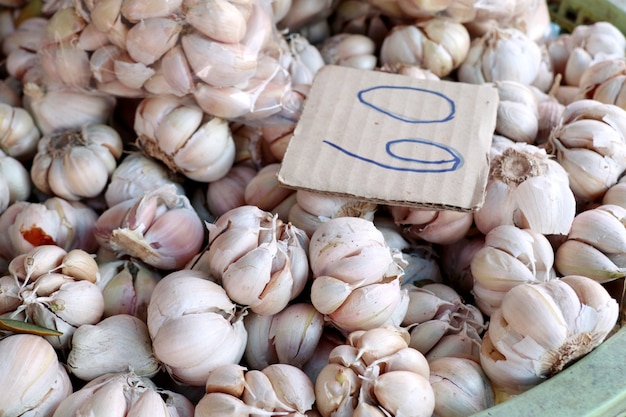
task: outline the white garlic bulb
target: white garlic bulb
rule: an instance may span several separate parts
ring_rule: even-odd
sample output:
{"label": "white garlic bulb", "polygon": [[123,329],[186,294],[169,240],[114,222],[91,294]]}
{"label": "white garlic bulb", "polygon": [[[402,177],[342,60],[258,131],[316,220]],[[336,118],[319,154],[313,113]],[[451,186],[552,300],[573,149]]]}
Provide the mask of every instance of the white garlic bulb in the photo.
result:
{"label": "white garlic bulb", "polygon": [[556,161],[550,158],[544,149],[521,142],[513,142],[504,138],[494,136],[491,152],[490,171],[484,204],[474,215],[475,224],[484,235],[497,226],[507,224],[530,229],[542,234],[567,234],[576,211],[576,201],[570,186],[570,179],[565,169]]}
{"label": "white garlic bulb", "polygon": [[72,393],[72,384],[63,365],[59,363],[57,354],[52,346],[40,336],[25,334],[15,334],[0,340],[0,356],[5,359],[0,366],[0,385],[11,388],[0,391],[0,404],[2,404],[2,413],[7,416],[37,415],[50,416],[63,400]]}
{"label": "white garlic bulb", "polygon": [[558,247],[555,256],[555,266],[561,275],[583,275],[602,283],[626,276],[626,230],[624,226],[626,219],[626,208],[616,205],[604,204],[597,207],[582,211],[575,217],[567,240]]}
{"label": "white garlic bulb", "polygon": [[413,208],[402,206],[388,206],[391,215],[397,225],[402,226],[404,236],[413,239],[421,239],[427,242],[439,244],[451,244],[461,239],[467,234],[473,223],[473,213],[469,212],[463,212],[452,210],[432,210],[417,208]]}
{"label": "white garlic bulb", "polygon": [[385,326],[365,331],[355,331],[349,335],[346,344],[335,347],[330,353],[329,362],[320,372],[315,383],[316,404],[319,412],[323,417],[339,415],[363,415],[364,409],[374,416],[395,415],[402,416],[431,417],[435,406],[435,399],[433,390],[428,380],[430,371],[428,363],[422,354],[408,346],[409,335],[405,329],[391,326]]}
{"label": "white garlic bulb", "polygon": [[501,225],[490,230],[485,237],[485,246],[476,252],[471,262],[471,272],[474,279],[474,284],[472,290],[477,305],[484,314],[491,315],[495,309],[499,307],[503,297],[511,288],[522,283],[533,283],[546,282],[557,277],[553,267],[555,254],[550,243],[544,235],[530,229],[521,229],[512,225]]}
{"label": "white garlic bulb", "polygon": [[171,273],[161,279],[153,291],[148,310],[147,322],[154,354],[174,379],[189,385],[200,386],[204,385],[210,372],[220,365],[238,363],[243,356],[248,335],[235,304],[230,300],[222,287],[208,279],[208,275],[198,271],[180,270]]}
{"label": "white garlic bulb", "polygon": [[326,64],[344,66],[366,70],[371,70],[375,68],[377,63],[376,50],[376,46],[373,40],[363,34],[340,33],[327,38],[320,47],[320,52],[323,59]]}
{"label": "white garlic bulb", "polygon": [[31,185],[29,173],[21,162],[13,157],[7,155],[0,149],[0,214],[11,204],[17,201],[27,200],[31,192]]}
{"label": "white garlic bulb", "polygon": [[380,48],[380,59],[383,65],[393,65],[399,63],[416,64],[433,72],[437,77],[444,77],[460,66],[466,59],[470,46],[470,38],[466,28],[462,24],[441,18],[437,17],[411,25],[396,25],[385,38]]}
{"label": "white garlic bulb", "polygon": [[617,182],[618,178],[626,169],[626,110],[612,104],[605,104],[595,100],[578,100],[565,107],[559,123],[551,133],[549,139],[549,149],[555,154],[556,159],[569,175],[570,186],[577,200],[582,203],[593,201],[602,197],[608,188]]}
{"label": "white garlic bulb", "polygon": [[310,238],[320,224],[332,218],[347,216],[354,217],[360,217],[372,221],[378,204],[366,201],[362,201],[347,197],[335,196],[304,190],[296,190],[296,201],[289,211],[288,220],[297,227],[305,231]]}
{"label": "white garlic bulb", "polygon": [[251,369],[262,369],[274,363],[286,363],[300,368],[312,357],[321,338],[324,325],[323,315],[318,312],[310,303],[297,303],[288,306],[278,313],[270,316],[266,315],[262,316],[255,313],[249,313],[244,319],[244,324],[249,335],[248,341],[244,354],[245,363]]}
{"label": "white garlic bulb", "polygon": [[41,134],[35,123],[34,119],[27,110],[4,103],[0,103],[0,150],[9,156],[22,160],[30,159],[36,153],[37,147]]}
{"label": "white garlic bulb", "polygon": [[33,160],[30,173],[34,184],[40,191],[74,201],[98,196],[106,187],[110,177],[117,165],[117,160],[121,157],[123,146],[122,140],[118,132],[108,125],[97,124],[84,126],[77,130],[69,130],[53,134],[44,135],[39,141],[36,154]]}
{"label": "white garlic bulb", "polygon": [[45,336],[49,343],[59,350],[69,348],[74,331],[83,324],[95,324],[102,318],[104,305],[102,293],[95,284],[99,277],[98,267],[92,256],[83,250],[75,249],[68,252],[55,245],[41,245],[26,253],[13,258],[9,264],[10,276],[0,277],[6,290],[0,295],[3,300],[1,314],[5,314],[8,318],[31,322],[37,325],[60,332],[60,335],[49,335]]}
{"label": "white garlic bulb", "polygon": [[182,267],[200,250],[204,237],[204,228],[198,215],[185,195],[179,195],[174,184],[166,184],[146,193],[142,197],[123,201],[107,209],[98,217],[95,227],[95,237],[101,245],[119,255],[129,255],[137,257],[149,265],[166,270],[171,270]]}
{"label": "white garlic bulb", "polygon": [[493,83],[498,91],[499,99],[497,113],[495,133],[508,138],[516,142],[534,143],[538,133],[539,125],[538,102],[530,87],[516,81],[508,80],[504,80]]}
{"label": "white garlic bulb", "polygon": [[511,289],[504,297],[500,308],[491,315],[489,328],[484,336],[481,351],[481,365],[490,380],[500,389],[511,394],[521,393],[560,371],[570,362],[588,353],[603,341],[614,326],[618,317],[618,304],[599,283],[587,277],[571,275],[539,284],[521,284]]}
{"label": "white garlic bulb", "polygon": [[347,333],[357,330],[367,330],[386,324],[399,324],[406,311],[408,300],[406,291],[400,288],[403,271],[404,261],[400,252],[391,250],[386,244],[384,236],[371,221],[355,217],[338,217],[322,223],[312,235],[309,250],[310,263],[313,274],[313,281],[311,289],[311,299],[313,306],[338,328]]}
{"label": "white garlic bulb", "polygon": [[136,415],[148,415],[156,417],[194,417],[194,406],[184,395],[158,388],[150,379],[136,375],[132,372],[122,372],[105,374],[92,380],[63,400],[55,411],[52,417],[70,417],[80,415],[106,415],[112,417],[122,417]]}
{"label": "white garlic bulb", "polygon": [[155,160],[140,153],[136,152],[128,155],[119,163],[113,172],[106,188],[104,197],[108,207],[111,207],[122,201],[143,196],[145,192],[155,189],[164,184],[172,184],[176,187],[179,194],[184,194],[183,186],[180,183],[164,165]]}
{"label": "white garlic bulb", "polygon": [[253,206],[242,206],[231,210],[220,216],[214,224],[207,224],[209,235],[209,248],[205,255],[211,276],[221,283],[231,299],[256,313],[265,315],[278,313],[292,300],[303,291],[308,280],[309,268],[307,253],[309,240],[305,233],[290,224],[283,223],[277,216]]}
{"label": "white garlic bulb", "polygon": [[480,37],[473,40],[466,58],[458,69],[457,76],[459,81],[476,84],[482,84],[490,82],[509,80],[528,85],[532,84],[539,74],[541,63],[541,51],[537,43],[520,30],[512,28],[499,28],[495,27]]}
{"label": "white garlic bulb", "polygon": [[80,326],[73,334],[71,348],[67,357],[67,365],[70,372],[74,375],[83,380],[89,381],[108,373],[123,372],[132,370],[137,376],[152,377],[160,370],[160,364],[153,355],[150,337],[146,323],[138,318],[127,314],[117,314],[101,321],[94,325],[85,324]]}

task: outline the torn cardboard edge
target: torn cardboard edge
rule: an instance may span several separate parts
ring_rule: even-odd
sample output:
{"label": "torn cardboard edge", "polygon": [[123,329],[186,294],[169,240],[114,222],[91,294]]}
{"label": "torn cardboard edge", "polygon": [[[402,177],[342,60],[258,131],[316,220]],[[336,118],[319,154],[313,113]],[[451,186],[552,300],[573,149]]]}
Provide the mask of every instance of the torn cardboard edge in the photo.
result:
{"label": "torn cardboard edge", "polygon": [[278,179],[282,186],[385,204],[433,209],[447,209],[461,211],[476,211],[482,206],[489,172],[489,154],[495,126],[498,98],[497,90],[491,86],[445,81],[419,80],[406,76],[382,72],[327,65],[318,71],[283,159]]}

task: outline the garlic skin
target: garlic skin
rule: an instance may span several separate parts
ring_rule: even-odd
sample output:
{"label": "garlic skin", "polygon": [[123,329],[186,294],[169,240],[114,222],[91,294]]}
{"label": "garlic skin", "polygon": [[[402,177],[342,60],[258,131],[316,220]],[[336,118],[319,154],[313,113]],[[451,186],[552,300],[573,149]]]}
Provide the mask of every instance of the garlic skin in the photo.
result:
{"label": "garlic skin", "polygon": [[128,155],[119,163],[113,172],[107,186],[104,195],[107,206],[111,207],[125,200],[141,197],[148,191],[155,189],[165,184],[173,184],[176,188],[178,194],[184,194],[183,187],[167,168],[159,162],[140,153],[135,152]]}
{"label": "garlic skin", "polygon": [[612,104],[622,108],[626,108],[626,98],[621,90],[623,85],[623,79],[626,72],[626,58],[616,58],[599,61],[589,66],[582,74],[580,80],[580,90],[579,97],[582,99],[592,99],[607,104]]}
{"label": "garlic skin", "polygon": [[316,405],[319,412],[323,417],[338,415],[357,415],[360,410],[367,409],[377,413],[368,415],[397,415],[422,417],[430,417],[434,411],[435,399],[433,390],[428,380],[430,372],[428,363],[422,354],[408,346],[408,334],[405,329],[392,326],[385,326],[365,331],[355,331],[348,336],[347,343],[336,347],[330,352],[329,363],[320,372],[315,382]]}
{"label": "garlic skin", "polygon": [[146,323],[138,318],[124,314],[118,314],[105,319],[94,325],[81,325],[74,333],[70,352],[67,357],[67,365],[70,372],[82,380],[90,381],[104,374],[132,370],[137,376],[152,377],[157,373],[160,366],[153,354],[150,337]]}
{"label": "garlic skin", "polygon": [[128,415],[149,415],[157,417],[194,417],[194,406],[187,398],[180,394],[171,391],[158,388],[150,379],[136,375],[132,372],[122,372],[105,374],[90,381],[81,388],[65,398],[54,412],[51,417],[69,417],[77,415],[99,415],[103,413],[112,417],[124,417]]}
{"label": "garlic skin", "polygon": [[106,187],[110,177],[117,165],[117,161],[122,155],[123,145],[121,137],[116,130],[107,125],[87,125],[76,131],[71,130],[52,135],[45,135],[40,139],[30,172],[34,184],[40,191],[73,201],[94,197],[100,194]]}
{"label": "garlic skin", "polygon": [[166,270],[171,270],[183,267],[189,260],[199,252],[204,238],[204,229],[201,221],[186,196],[178,194],[175,186],[167,183],[152,191],[146,192],[142,197],[124,201],[106,210],[98,217],[95,227],[95,237],[102,246],[115,252],[118,256],[127,255],[136,257],[151,266]]}
{"label": "garlic skin", "polygon": [[570,86],[579,86],[582,75],[589,66],[606,59],[621,58],[625,57],[626,43],[626,37],[611,22],[597,22],[589,25],[579,25],[569,34],[561,34],[554,40],[548,43],[548,50],[555,72],[563,75],[563,84]]}
{"label": "garlic skin", "polygon": [[614,326],[618,317],[618,304],[599,283],[587,277],[571,275],[559,279],[537,284],[523,284],[515,287],[506,294],[499,309],[492,314],[489,327],[483,339],[481,350],[481,364],[485,373],[495,386],[510,394],[519,394],[562,370],[568,363],[588,353],[603,341]]}
{"label": "garlic skin", "polygon": [[221,365],[237,363],[242,359],[248,335],[240,316],[236,313],[236,305],[230,300],[222,287],[208,279],[208,275],[198,271],[180,270],[171,273],[161,279],[153,291],[148,308],[147,323],[155,356],[174,379],[188,385],[203,386],[210,372]]}
{"label": "garlic skin", "polygon": [[96,283],[102,292],[104,300],[104,318],[120,314],[126,314],[134,316],[145,322],[147,321],[147,308],[154,288],[161,277],[161,273],[137,260],[121,260],[101,261],[98,265],[100,278]]}
{"label": "garlic skin", "polygon": [[51,244],[57,245],[68,251],[72,249],[81,249],[93,254],[97,249],[98,243],[94,236],[96,221],[98,217],[96,212],[81,202],[67,201],[58,197],[51,197],[40,203],[32,203],[24,201],[19,201],[12,204],[0,215],[0,227],[5,233],[0,234],[0,257],[10,260],[16,256],[27,252],[37,246]]}
{"label": "garlic skin", "polygon": [[557,277],[553,267],[555,255],[550,243],[544,235],[530,229],[522,229],[512,225],[501,225],[490,230],[485,237],[485,246],[476,252],[471,262],[471,271],[474,281],[472,291],[477,305],[484,314],[491,315],[495,309],[499,307],[503,297],[512,288],[523,283],[535,283],[546,282]]}
{"label": "garlic skin", "polygon": [[480,37],[473,40],[466,58],[458,68],[457,75],[459,81],[474,84],[483,84],[487,82],[492,82],[508,80],[515,81],[525,85],[530,85],[537,78],[541,64],[541,51],[538,44],[521,31],[513,28],[499,28],[495,27]]}
{"label": "garlic skin", "polygon": [[611,104],[606,104],[593,100],[578,100],[565,107],[558,126],[550,134],[548,145],[549,150],[555,155],[556,159],[569,175],[570,186],[578,202],[582,203],[596,200],[601,198],[608,188],[617,182],[619,177],[626,169],[626,110]]}
{"label": "garlic skin", "polygon": [[411,25],[395,25],[383,41],[380,50],[380,60],[383,65],[392,65],[400,63],[409,64],[415,64],[431,71],[440,78],[444,77],[463,64],[470,49],[470,36],[463,24],[437,17]]}
{"label": "garlic skin", "polygon": [[372,202],[362,201],[346,197],[327,195],[315,192],[303,190],[296,190],[296,202],[289,211],[288,220],[297,227],[305,231],[310,238],[320,224],[330,219],[338,217],[357,217],[372,221],[378,205]]}
{"label": "garlic skin", "polygon": [[542,234],[567,234],[576,211],[576,201],[570,185],[567,171],[556,161],[550,158],[545,150],[536,146],[520,142],[516,143],[501,137],[494,137],[491,152],[490,172],[483,206],[474,213],[474,222],[481,233],[486,234],[496,226],[508,224],[530,229]]}
{"label": "garlic skin", "polygon": [[251,369],[262,369],[274,363],[284,363],[301,368],[312,357],[321,338],[324,324],[323,315],[316,310],[310,303],[297,303],[288,306],[278,313],[271,316],[262,316],[255,313],[248,314],[244,319],[244,324],[249,335],[244,355],[245,364]]}
{"label": "garlic skin", "polygon": [[0,394],[3,414],[13,416],[31,415],[52,416],[54,411],[61,402],[72,393],[72,385],[66,370],[58,361],[57,354],[51,345],[43,337],[27,334],[15,334],[0,340],[0,356],[11,360],[3,360],[0,382],[3,386],[12,388],[3,390]]}
{"label": "garlic skin", "polygon": [[149,155],[161,161],[173,172],[178,172],[195,181],[208,182],[214,181],[225,175],[233,164],[235,155],[235,146],[227,120],[205,114],[200,107],[189,101],[172,96],[153,96],[142,100],[136,110],[134,129],[139,138],[139,146]]}
{"label": "garlic skin", "polygon": [[41,245],[24,254],[16,257],[9,263],[9,270],[12,276],[3,277],[8,292],[4,297],[4,308],[0,313],[12,319],[28,321],[37,325],[62,332],[61,336],[44,336],[55,349],[65,349],[69,348],[73,334],[78,327],[84,324],[95,324],[102,318],[104,304],[102,294],[95,284],[99,277],[97,265],[92,256],[79,248],[68,252],[55,245]]}
{"label": "garlic skin", "polygon": [[313,384],[304,372],[294,366],[285,364],[273,364],[261,370],[249,370],[237,365],[225,365],[217,368],[209,374],[206,385],[206,394],[201,398],[196,406],[194,416],[199,417],[209,417],[223,415],[241,416],[250,414],[257,415],[282,415],[305,416],[312,409],[315,399]]}
{"label": "garlic skin", "polygon": [[429,380],[435,396],[435,408],[433,416],[440,417],[456,417],[472,415],[495,405],[495,396],[489,380],[478,363],[466,358],[445,357],[429,362],[430,372]]}
{"label": "garlic skin", "polygon": [[400,206],[388,206],[390,213],[393,218],[395,223],[403,228],[403,233],[407,238],[420,239],[431,243],[442,244],[451,244],[461,239],[467,234],[473,223],[473,213],[469,212],[462,212],[450,210],[434,210],[418,209]]}
{"label": "garlic skin", "polygon": [[582,211],[575,217],[566,241],[561,244],[556,251],[555,258],[555,266],[561,275],[582,275],[603,283],[622,277],[626,274],[626,230],[624,226],[626,219],[626,208],[616,205],[604,204],[594,208]]}
{"label": "garlic skin", "polygon": [[375,328],[385,324],[399,324],[406,311],[408,300],[406,292],[400,288],[405,262],[398,251],[393,251],[387,246],[384,236],[371,221],[354,217],[338,217],[322,223],[312,235],[309,250],[309,260],[313,274],[313,281],[311,289],[311,300],[314,307],[323,314],[336,327],[344,333]]}
{"label": "garlic skin", "polygon": [[27,110],[4,103],[0,103],[0,151],[7,155],[15,158],[21,161],[29,160],[36,153],[37,147],[41,134],[35,123],[34,119]]}
{"label": "garlic skin", "polygon": [[302,293],[308,280],[309,266],[307,255],[309,240],[305,233],[290,224],[285,224],[277,216],[253,206],[246,205],[228,211],[217,219],[215,223],[206,225],[209,233],[209,249],[203,256],[208,267],[210,275],[220,282],[231,299],[241,305],[248,306],[252,312],[263,315],[276,314],[285,308],[289,302]]}
{"label": "garlic skin", "polygon": [[340,33],[327,38],[320,47],[320,53],[324,61],[328,65],[337,65],[367,70],[373,70],[376,66],[377,62],[376,51],[376,46],[373,40],[366,36],[360,34]]}

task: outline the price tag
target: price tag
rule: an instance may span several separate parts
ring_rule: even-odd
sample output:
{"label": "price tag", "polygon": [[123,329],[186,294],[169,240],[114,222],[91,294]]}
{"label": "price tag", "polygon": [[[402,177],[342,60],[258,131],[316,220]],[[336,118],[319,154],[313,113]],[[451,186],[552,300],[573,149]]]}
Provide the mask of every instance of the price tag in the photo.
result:
{"label": "price tag", "polygon": [[498,98],[497,90],[490,86],[444,81],[420,80],[401,75],[335,66],[325,66],[317,74],[301,116],[283,159],[278,178],[280,183],[288,187],[344,196],[392,205],[474,211],[482,206],[489,170],[489,152],[495,127]]}

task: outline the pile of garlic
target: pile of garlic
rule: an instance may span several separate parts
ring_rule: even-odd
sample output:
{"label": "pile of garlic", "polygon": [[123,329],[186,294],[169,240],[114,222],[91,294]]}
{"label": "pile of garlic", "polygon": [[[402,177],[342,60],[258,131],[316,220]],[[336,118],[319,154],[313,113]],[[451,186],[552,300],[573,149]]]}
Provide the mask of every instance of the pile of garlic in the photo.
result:
{"label": "pile of garlic", "polygon": [[[6,416],[143,415],[170,417],[231,416],[470,416],[539,384],[594,349],[622,325],[625,308],[616,284],[626,278],[626,102],[620,93],[626,67],[626,37],[608,22],[580,25],[571,33],[556,34],[550,23],[547,0],[478,1],[360,0],[0,0],[0,386],[15,387],[0,394],[0,408]],[[485,203],[476,213],[402,207],[282,187],[276,176],[318,70],[325,65],[339,65],[409,77],[491,85],[500,95]]]}

